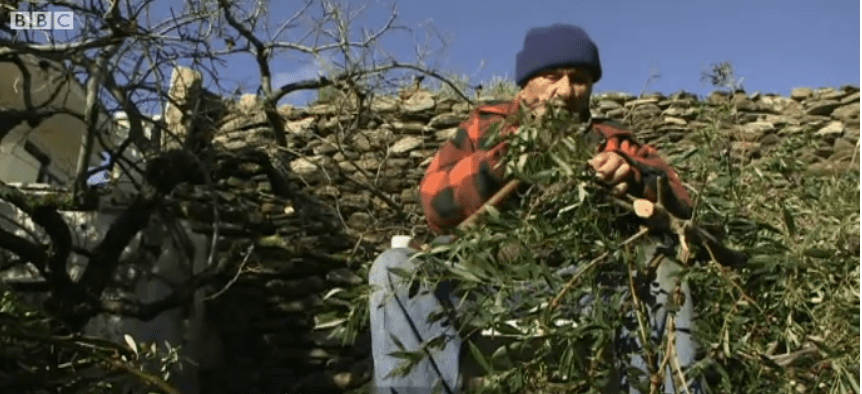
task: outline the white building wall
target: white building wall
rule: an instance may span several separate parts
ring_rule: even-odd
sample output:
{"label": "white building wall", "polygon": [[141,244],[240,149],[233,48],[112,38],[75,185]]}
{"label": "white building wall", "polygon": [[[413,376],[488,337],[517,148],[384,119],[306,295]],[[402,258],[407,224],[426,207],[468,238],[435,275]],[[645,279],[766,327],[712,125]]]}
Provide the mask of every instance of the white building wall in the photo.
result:
{"label": "white building wall", "polygon": [[[16,64],[8,62],[0,62],[0,108],[24,110],[28,108],[25,91],[25,86],[29,83],[30,103],[33,107],[60,108],[82,116],[85,110],[85,89],[72,77],[67,77],[57,64],[28,55],[20,55],[21,60],[27,67],[28,80]],[[86,124],[75,116],[64,114],[56,114],[32,129],[24,122],[15,129],[16,133],[9,133],[0,142],[2,147],[21,142],[23,137],[35,144],[38,148],[51,157],[50,172],[65,182],[73,179],[84,136],[87,130]],[[4,174],[16,174],[18,170],[10,169],[0,175],[0,181],[15,181],[20,178],[4,178]],[[100,114],[98,122],[101,128],[109,127],[109,118]],[[100,149],[96,147],[90,160],[90,166],[98,165],[99,157],[97,153]],[[4,164],[19,165],[16,161],[8,161]],[[0,55],[9,51],[0,49]]]}

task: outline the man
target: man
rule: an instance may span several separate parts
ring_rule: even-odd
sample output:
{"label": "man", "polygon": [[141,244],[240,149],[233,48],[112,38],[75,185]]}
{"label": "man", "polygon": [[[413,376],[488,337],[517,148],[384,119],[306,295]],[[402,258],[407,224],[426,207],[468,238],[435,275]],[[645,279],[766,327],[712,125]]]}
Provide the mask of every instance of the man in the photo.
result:
{"label": "man", "polygon": [[[526,105],[535,117],[542,117],[548,103],[563,107],[591,123],[593,141],[597,141],[597,154],[588,162],[600,180],[606,182],[617,193],[627,193],[654,201],[661,186],[664,205],[675,215],[686,218],[691,216],[691,200],[674,172],[650,146],[639,144],[632,133],[617,123],[590,119],[589,101],[593,85],[602,75],[597,47],[580,27],[558,24],[549,27],[531,29],[526,36],[523,50],[516,56],[516,80],[521,89],[512,102],[477,107],[459,127],[454,138],[443,145],[432,160],[420,185],[420,195],[427,222],[432,231],[441,234],[456,226],[476,211],[501,188],[505,180],[500,160],[505,146],[504,141],[493,147],[484,146],[483,138],[492,124],[503,122],[502,134],[514,132],[518,125],[505,123],[504,119],[518,110],[520,104]],[[372,265],[369,281],[375,288],[370,298],[370,307],[375,386],[379,393],[411,393],[428,392],[435,384],[441,384],[444,392],[459,392],[462,384],[459,369],[461,339],[454,328],[441,321],[429,323],[426,317],[441,306],[440,301],[447,297],[449,289],[439,288],[432,292],[416,292],[401,278],[390,272],[391,268],[412,270],[416,267],[409,258],[415,251],[408,248],[393,248],[380,255]],[[442,335],[450,338],[442,349],[430,354],[404,377],[394,377],[389,374],[404,360],[390,355],[404,346],[404,350],[418,350],[422,341]],[[677,334],[675,340],[677,355],[684,368],[694,361],[694,343],[689,332],[692,308],[688,301],[676,314]],[[670,278],[674,267],[662,267],[659,271],[652,328],[654,337],[663,335],[666,312],[663,307],[667,293],[672,287]],[[646,371],[643,360],[633,356],[631,365]],[[665,391],[674,392],[671,375],[666,377]],[[628,386],[623,377],[616,389],[623,390]],[[683,286],[686,300],[691,300],[687,286]],[[696,393],[700,388],[693,383],[689,389]],[[659,185],[659,176],[666,181]]]}

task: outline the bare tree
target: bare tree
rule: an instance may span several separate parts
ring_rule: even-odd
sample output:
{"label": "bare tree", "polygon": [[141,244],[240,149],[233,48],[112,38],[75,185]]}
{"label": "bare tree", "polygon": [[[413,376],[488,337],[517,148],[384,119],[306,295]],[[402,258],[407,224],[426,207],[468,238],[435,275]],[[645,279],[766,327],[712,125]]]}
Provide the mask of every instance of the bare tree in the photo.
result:
{"label": "bare tree", "polygon": [[[230,89],[218,78],[229,57],[251,56],[259,67],[259,93],[269,127],[273,130],[276,146],[289,147],[284,118],[278,113],[278,102],[293,92],[334,86],[358,99],[362,111],[378,84],[394,71],[402,70],[438,78],[469,102],[468,96],[438,72],[423,66],[422,57],[430,51],[417,45],[418,61],[404,62],[382,51],[379,42],[382,36],[411,29],[396,24],[397,12],[393,6],[388,19],[377,28],[357,34],[351,23],[364,8],[354,9],[331,0],[306,1],[287,19],[274,24],[265,1],[187,0],[181,3],[163,0],[49,1],[12,3],[3,9],[24,11],[67,10],[75,13],[77,27],[68,34],[60,30],[11,30],[8,25],[0,26],[0,61],[18,66],[24,78],[25,108],[0,108],[0,140],[21,123],[34,128],[49,117],[66,112],[85,123],[87,130],[73,183],[51,193],[35,195],[16,187],[0,183],[0,198],[25,214],[43,234],[25,237],[0,227],[0,248],[12,257],[0,269],[34,265],[45,283],[37,288],[46,294],[45,309],[62,323],[56,333],[77,333],[95,315],[105,313],[129,316],[148,321],[168,309],[189,303],[195,291],[207,285],[225,268],[213,263],[219,233],[219,207],[213,187],[213,159],[221,154],[200,135],[211,135],[215,120],[201,122],[202,112],[182,107],[183,117],[190,130],[187,135],[173,136],[162,120],[152,116],[170,105],[181,106],[168,91],[172,71],[182,64],[207,75],[208,90],[226,96]],[[154,219],[173,223],[173,190],[181,183],[204,184],[210,192],[213,221],[208,270],[192,278],[166,298],[149,304],[128,298],[105,297],[123,250]],[[60,212],[97,210],[99,189],[86,183],[95,170],[90,168],[90,157],[101,150],[108,150],[109,163],[98,170],[119,170],[136,183],[136,191],[127,207],[93,250],[75,250],[71,230]],[[58,69],[67,82],[84,85],[85,111],[77,112],[36,102],[28,96],[29,86],[35,83],[23,61],[26,56]],[[317,77],[279,85],[274,82],[273,58],[287,54],[307,56],[324,70]],[[128,137],[116,144],[105,130],[104,115],[119,111],[127,116]],[[272,184],[285,183],[272,168],[279,165],[265,152],[247,152],[245,158],[268,168]],[[80,277],[73,281],[66,266],[72,253],[86,256],[87,264]],[[183,145],[164,150],[165,139],[179,139]],[[134,162],[126,153],[134,148],[146,159]],[[285,33],[300,30],[304,38],[290,41]],[[157,378],[138,376],[146,382],[159,385]],[[163,134],[146,133],[153,124]],[[189,171],[171,171],[183,167]]]}

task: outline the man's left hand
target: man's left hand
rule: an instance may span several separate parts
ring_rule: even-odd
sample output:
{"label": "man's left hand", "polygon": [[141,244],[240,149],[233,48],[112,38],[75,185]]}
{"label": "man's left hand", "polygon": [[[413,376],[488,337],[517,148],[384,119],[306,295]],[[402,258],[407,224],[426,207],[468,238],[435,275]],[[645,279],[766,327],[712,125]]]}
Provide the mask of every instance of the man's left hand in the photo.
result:
{"label": "man's left hand", "polygon": [[632,174],[633,170],[628,161],[619,154],[615,152],[603,152],[593,157],[588,163],[597,173],[598,178],[612,186],[615,194],[620,195],[624,194],[628,188],[628,183],[626,182]]}

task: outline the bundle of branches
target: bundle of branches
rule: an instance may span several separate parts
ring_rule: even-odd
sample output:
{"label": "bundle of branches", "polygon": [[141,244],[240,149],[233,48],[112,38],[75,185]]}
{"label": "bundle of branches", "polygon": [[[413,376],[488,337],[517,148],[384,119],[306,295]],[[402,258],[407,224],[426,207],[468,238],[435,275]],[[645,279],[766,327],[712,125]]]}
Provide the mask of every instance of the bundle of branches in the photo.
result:
{"label": "bundle of branches", "polygon": [[[701,163],[700,171],[714,175],[714,184],[705,183],[696,196],[695,219],[685,221],[668,214],[661,205],[634,198],[617,198],[599,184],[584,164],[596,151],[584,143],[577,120],[553,110],[539,123],[522,122],[518,132],[507,138],[507,174],[530,186],[512,202],[518,209],[499,210],[487,205],[479,225],[461,228],[454,243],[432,246],[415,257],[423,261],[421,272],[412,275],[433,288],[444,280],[457,282],[457,302],[429,319],[452,319],[465,339],[465,350],[484,371],[481,388],[485,392],[595,392],[615,378],[617,364],[607,355],[628,315],[642,318],[636,288],[651,276],[657,258],[672,259],[684,266],[678,280],[690,282],[698,317],[694,333],[703,351],[702,360],[687,372],[689,377],[705,374],[712,386],[724,392],[777,392],[809,387],[855,388],[858,393],[858,383],[847,371],[847,356],[852,363],[852,336],[844,336],[834,348],[816,334],[824,319],[803,303],[791,304],[781,300],[790,284],[780,279],[791,251],[780,242],[781,230],[735,211],[730,213],[722,164],[707,159],[714,140],[688,156]],[[743,255],[723,246],[721,239],[697,224],[697,217],[716,220],[719,228],[728,233],[725,242],[745,251]],[[663,368],[656,368],[655,349],[667,346],[667,336],[659,346],[648,345],[638,350],[651,364],[652,381],[662,381]],[[836,251],[835,269],[851,273],[854,262],[858,273],[858,259]],[[838,322],[841,333],[858,326],[858,313],[843,302],[839,308],[857,317]],[[427,354],[424,350],[405,352],[400,371],[406,371]],[[812,259],[827,254],[822,247],[801,252]],[[650,242],[661,244],[655,259],[647,259]],[[842,282],[823,280],[817,287],[844,288]],[[447,338],[430,338],[424,346],[441,347]],[[789,326],[779,329],[771,324],[785,315]],[[832,374],[821,377],[823,363],[832,365]],[[642,327],[629,332],[634,336],[649,334]],[[744,255],[753,257],[743,267],[738,264]],[[804,318],[807,327],[789,321]],[[603,300],[586,305],[584,299]],[[801,268],[794,263],[794,277]],[[643,393],[657,388],[644,386]],[[489,337],[506,341],[488,341]]]}
{"label": "bundle of branches", "polygon": [[[508,163],[507,174],[525,185],[517,197],[509,200],[507,209],[498,210],[488,205],[479,225],[460,232],[456,242],[435,247],[416,259],[428,259],[419,277],[433,287],[441,281],[456,281],[461,302],[453,309],[433,318],[449,317],[456,321],[473,357],[484,370],[484,390],[511,392],[556,387],[564,391],[603,387],[613,374],[613,361],[603,356],[613,344],[614,335],[636,303],[626,288],[633,277],[647,277],[645,261],[647,230],[638,229],[642,222],[623,201],[615,198],[596,182],[594,173],[587,170],[586,163],[596,151],[584,142],[587,128],[569,113],[549,108],[548,114],[539,121],[528,121],[522,112],[519,131],[506,139],[507,152],[503,162]],[[489,347],[480,339],[483,332],[508,338],[503,345]],[[605,301],[587,307],[581,301],[600,294]],[[403,366],[405,370],[420,357],[408,358]],[[428,346],[439,345],[440,337],[429,341]],[[499,139],[499,134],[492,130],[492,142]]]}

